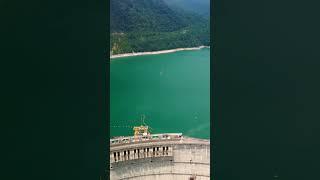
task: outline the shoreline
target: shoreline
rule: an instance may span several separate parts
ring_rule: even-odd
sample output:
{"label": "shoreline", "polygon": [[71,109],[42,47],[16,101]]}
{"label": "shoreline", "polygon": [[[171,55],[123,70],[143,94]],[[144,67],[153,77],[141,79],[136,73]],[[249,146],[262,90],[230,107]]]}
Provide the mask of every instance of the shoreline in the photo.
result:
{"label": "shoreline", "polygon": [[128,53],[112,55],[111,54],[110,59],[120,58],[123,57],[140,56],[144,55],[148,55],[163,54],[176,52],[181,51],[198,50],[205,48],[210,48],[210,46],[198,46],[200,47],[183,48],[179,48],[167,50],[154,51],[148,52],[142,52],[132,53]]}

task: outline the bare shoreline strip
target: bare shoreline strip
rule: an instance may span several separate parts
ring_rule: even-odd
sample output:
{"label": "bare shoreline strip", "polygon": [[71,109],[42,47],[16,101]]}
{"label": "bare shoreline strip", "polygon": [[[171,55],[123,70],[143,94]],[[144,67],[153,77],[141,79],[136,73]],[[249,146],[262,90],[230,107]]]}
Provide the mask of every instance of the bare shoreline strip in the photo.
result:
{"label": "bare shoreline strip", "polygon": [[111,55],[110,57],[111,59],[125,57],[135,56],[148,55],[160,54],[171,53],[179,51],[194,50],[199,50],[203,48],[210,48],[210,46],[198,46],[200,47],[185,48],[181,48],[166,50],[157,51],[149,52],[145,52],[129,53],[121,54]]}

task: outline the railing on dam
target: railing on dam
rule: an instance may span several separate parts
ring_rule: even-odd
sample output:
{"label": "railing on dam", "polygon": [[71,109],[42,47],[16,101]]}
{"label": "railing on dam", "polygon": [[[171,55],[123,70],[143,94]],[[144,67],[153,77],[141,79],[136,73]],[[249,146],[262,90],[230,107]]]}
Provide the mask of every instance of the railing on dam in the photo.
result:
{"label": "railing on dam", "polygon": [[150,158],[161,157],[172,156],[173,154],[173,149],[171,146],[165,145],[167,146],[155,146],[145,147],[130,149],[124,149],[120,151],[111,151],[110,154],[110,163],[114,163],[124,161],[134,160],[139,159]]}
{"label": "railing on dam", "polygon": [[136,137],[132,136],[126,137],[118,137],[111,139],[110,140],[110,145],[113,146],[132,143],[148,142],[152,142],[168,140],[180,140],[182,137],[182,133],[166,133],[164,134],[155,134],[143,136]]}

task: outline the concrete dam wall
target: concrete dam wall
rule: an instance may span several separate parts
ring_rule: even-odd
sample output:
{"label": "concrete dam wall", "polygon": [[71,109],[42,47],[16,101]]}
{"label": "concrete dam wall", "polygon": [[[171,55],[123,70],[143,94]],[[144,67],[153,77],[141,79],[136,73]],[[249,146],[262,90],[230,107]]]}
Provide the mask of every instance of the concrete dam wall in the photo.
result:
{"label": "concrete dam wall", "polygon": [[165,140],[150,142],[151,141],[137,143],[116,145],[117,146],[111,146],[110,153],[110,179],[113,180],[177,180],[210,180],[210,145],[209,140],[198,139],[194,138],[184,137],[180,139],[170,140]]}

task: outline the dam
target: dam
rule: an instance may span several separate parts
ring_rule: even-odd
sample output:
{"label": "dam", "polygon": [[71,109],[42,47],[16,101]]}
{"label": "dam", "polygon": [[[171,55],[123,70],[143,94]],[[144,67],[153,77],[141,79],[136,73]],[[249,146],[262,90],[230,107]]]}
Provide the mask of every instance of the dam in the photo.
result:
{"label": "dam", "polygon": [[134,136],[128,136],[116,137],[110,140],[110,179],[113,180],[180,180],[210,180],[210,140],[205,139],[201,139],[184,136],[180,133],[173,133],[151,134],[148,130],[148,126],[142,126],[134,127]]}

